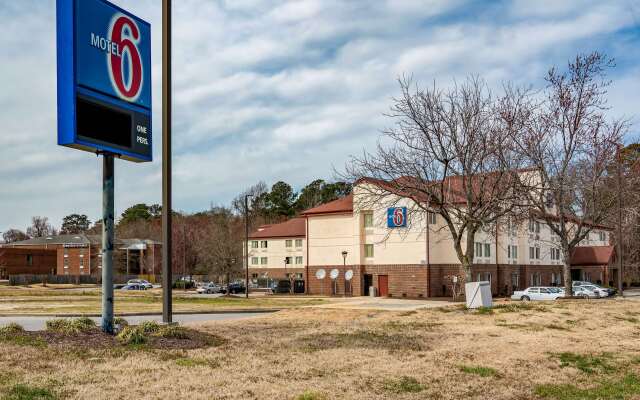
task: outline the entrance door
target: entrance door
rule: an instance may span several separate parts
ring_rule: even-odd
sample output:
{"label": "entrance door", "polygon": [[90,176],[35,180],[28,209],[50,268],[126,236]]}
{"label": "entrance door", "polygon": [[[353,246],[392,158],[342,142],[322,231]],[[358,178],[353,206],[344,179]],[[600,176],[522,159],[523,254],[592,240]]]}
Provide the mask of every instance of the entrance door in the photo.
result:
{"label": "entrance door", "polygon": [[378,286],[379,296],[383,297],[387,297],[389,293],[388,288],[388,275],[379,275],[378,278]]}
{"label": "entrance door", "polygon": [[369,295],[369,288],[374,285],[373,284],[373,276],[370,274],[365,274],[364,277],[363,282],[363,286],[362,291],[363,291],[362,295],[367,296]]}
{"label": "entrance door", "polygon": [[582,270],[580,269],[572,269],[571,272],[571,277],[573,281],[581,281],[582,279]]}

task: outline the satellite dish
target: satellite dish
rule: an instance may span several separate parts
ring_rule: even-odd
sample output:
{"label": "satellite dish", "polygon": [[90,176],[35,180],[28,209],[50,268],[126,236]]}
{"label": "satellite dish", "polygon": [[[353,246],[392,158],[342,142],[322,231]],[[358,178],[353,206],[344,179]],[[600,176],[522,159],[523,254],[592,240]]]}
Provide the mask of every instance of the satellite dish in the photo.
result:
{"label": "satellite dish", "polygon": [[339,275],[339,270],[337,269],[333,269],[330,273],[330,275],[331,279],[336,280]]}
{"label": "satellite dish", "polygon": [[318,269],[315,275],[318,280],[323,280],[326,276],[326,271],[323,269]]}
{"label": "satellite dish", "polygon": [[348,270],[345,274],[345,280],[350,281],[353,277],[354,273],[353,270]]}

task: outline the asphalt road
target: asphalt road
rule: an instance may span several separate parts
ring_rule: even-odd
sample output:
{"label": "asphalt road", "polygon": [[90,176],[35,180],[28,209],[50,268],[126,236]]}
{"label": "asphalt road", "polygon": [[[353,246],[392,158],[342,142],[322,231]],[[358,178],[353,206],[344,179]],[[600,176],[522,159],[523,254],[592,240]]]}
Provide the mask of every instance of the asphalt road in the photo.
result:
{"label": "asphalt road", "polygon": [[[232,320],[243,319],[266,315],[263,313],[222,313],[220,314],[174,314],[173,318],[174,322],[180,323],[203,322],[211,321]],[[44,330],[46,321],[57,317],[49,316],[13,316],[11,317],[0,317],[0,326],[4,326],[13,322],[20,324],[26,330],[31,331]],[[162,322],[162,315],[142,315],[140,316],[128,316],[124,317],[130,324],[134,325],[144,321],[151,321]],[[96,317],[91,317],[99,326],[100,322],[100,318]]]}

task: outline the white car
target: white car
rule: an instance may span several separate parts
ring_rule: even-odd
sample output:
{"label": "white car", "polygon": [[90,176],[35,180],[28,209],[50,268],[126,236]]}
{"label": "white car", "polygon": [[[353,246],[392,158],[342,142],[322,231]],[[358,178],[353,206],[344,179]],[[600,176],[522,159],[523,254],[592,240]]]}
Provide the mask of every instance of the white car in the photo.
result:
{"label": "white car", "polygon": [[573,286],[574,297],[593,298],[605,297],[609,294],[605,291],[600,289],[595,286],[591,285],[584,285],[580,286]]}
{"label": "white car", "polygon": [[153,287],[153,285],[149,282],[143,279],[132,279],[127,282],[127,285],[139,285],[143,287],[145,288],[143,289],[152,289]]}
{"label": "white car", "polygon": [[511,298],[513,300],[520,300],[524,301],[535,300],[555,300],[561,297],[564,297],[564,292],[556,288],[540,287],[530,287],[522,291],[515,291]]}

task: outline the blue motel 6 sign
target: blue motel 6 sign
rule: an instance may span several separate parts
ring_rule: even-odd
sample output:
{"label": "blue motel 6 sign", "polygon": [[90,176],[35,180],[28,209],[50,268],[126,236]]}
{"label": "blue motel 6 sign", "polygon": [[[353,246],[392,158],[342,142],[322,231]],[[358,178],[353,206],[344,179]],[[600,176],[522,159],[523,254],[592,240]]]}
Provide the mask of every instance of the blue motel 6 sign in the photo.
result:
{"label": "blue motel 6 sign", "polygon": [[387,224],[388,228],[392,228],[407,227],[407,207],[392,207],[387,209]]}
{"label": "blue motel 6 sign", "polygon": [[86,151],[111,153],[128,160],[139,162],[152,161],[151,90],[151,24],[104,0],[57,0],[58,144]]}

